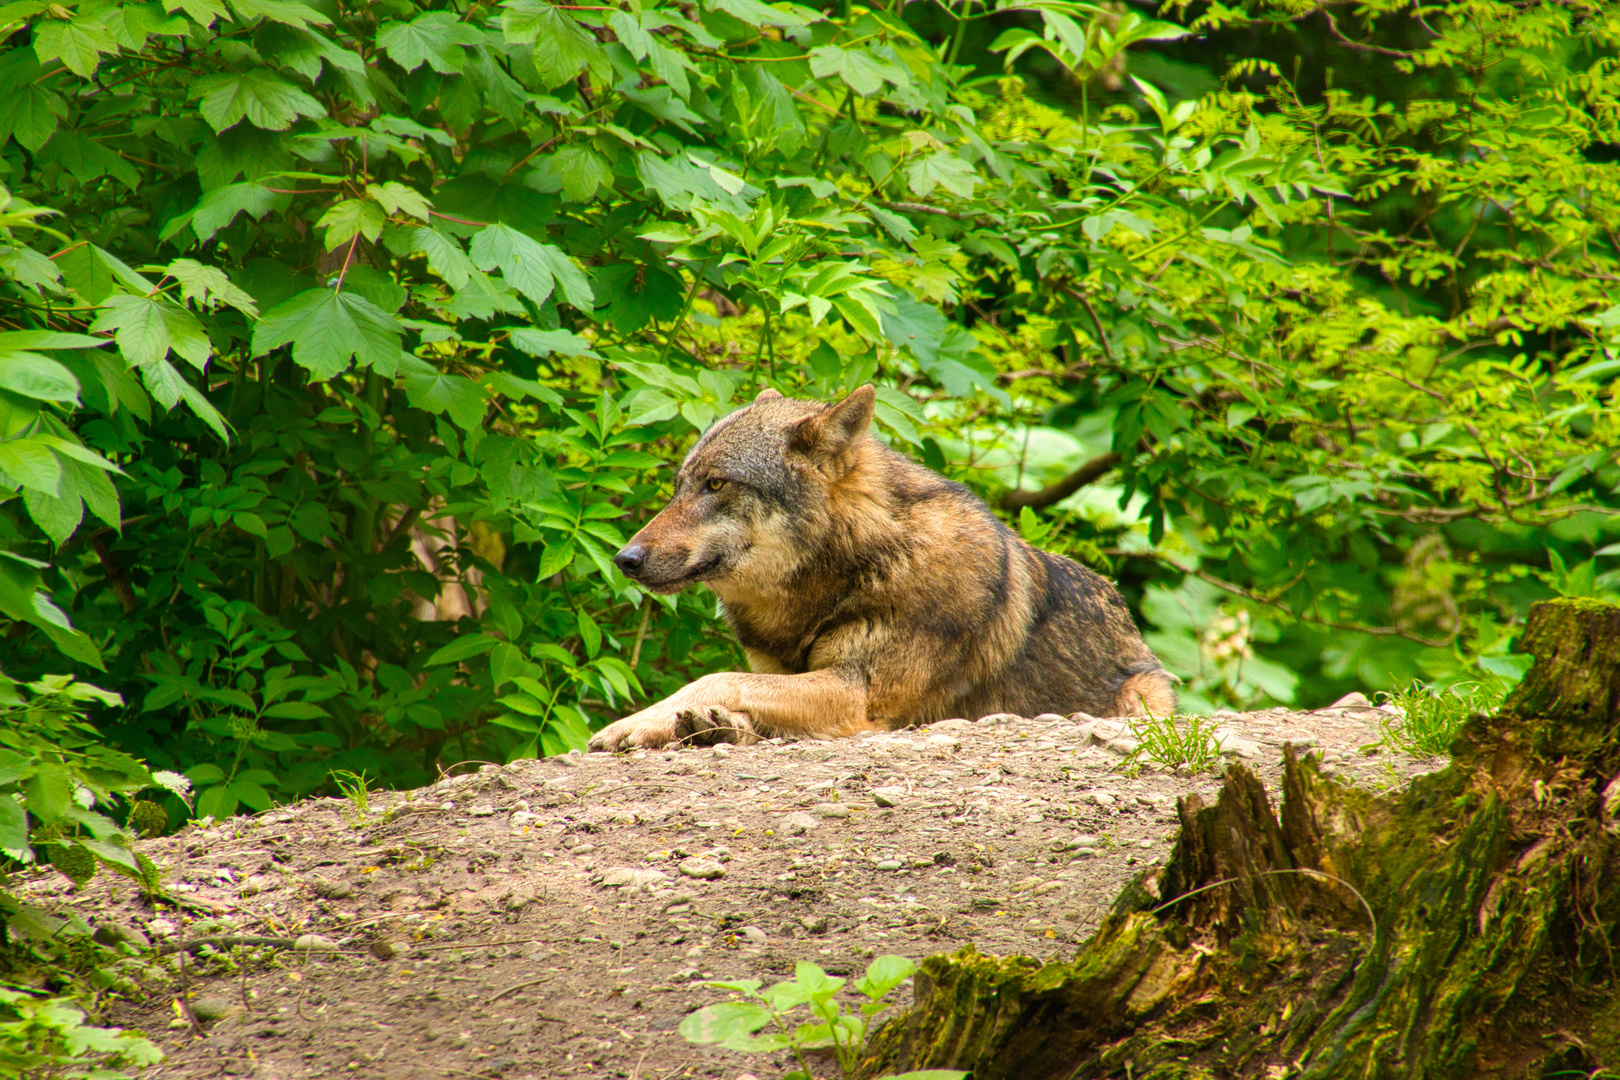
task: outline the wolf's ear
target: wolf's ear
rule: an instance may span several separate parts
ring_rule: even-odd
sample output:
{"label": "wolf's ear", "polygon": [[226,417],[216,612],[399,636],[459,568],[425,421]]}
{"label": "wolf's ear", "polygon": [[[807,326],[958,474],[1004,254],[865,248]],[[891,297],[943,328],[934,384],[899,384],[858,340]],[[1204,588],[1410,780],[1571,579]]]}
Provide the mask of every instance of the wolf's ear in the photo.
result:
{"label": "wolf's ear", "polygon": [[780,399],[784,396],[773,388],[767,388],[760,391],[754,400],[756,402]]}
{"label": "wolf's ear", "polygon": [[864,437],[872,420],[875,400],[875,388],[867,385],[857,389],[842,401],[801,421],[794,432],[791,444],[793,448],[809,455],[826,459],[835,458]]}

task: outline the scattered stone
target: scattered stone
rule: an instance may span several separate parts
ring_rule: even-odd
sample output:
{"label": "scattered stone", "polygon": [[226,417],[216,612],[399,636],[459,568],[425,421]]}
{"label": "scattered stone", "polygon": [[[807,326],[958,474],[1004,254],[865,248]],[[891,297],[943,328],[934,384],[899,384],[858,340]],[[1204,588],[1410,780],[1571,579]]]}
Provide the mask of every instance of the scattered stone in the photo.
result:
{"label": "scattered stone", "polygon": [[936,750],[954,750],[960,747],[960,740],[945,734],[931,734],[925,741],[925,745]]}
{"label": "scattered stone", "polygon": [[1326,708],[1334,709],[1373,708],[1372,704],[1366,696],[1359,692],[1350,692],[1339,699]]}
{"label": "scattered stone", "polygon": [[1232,733],[1224,731],[1218,731],[1215,735],[1216,742],[1224,756],[1254,759],[1260,757],[1262,752],[1259,744],[1252,740],[1242,738]]}
{"label": "scattered stone", "polygon": [[733,752],[732,748],[729,744],[723,743],[715,745],[712,749],[712,754],[715,758],[720,759],[728,758]]}
{"label": "scattered stone", "polygon": [[580,766],[583,762],[583,755],[577,749],[566,754],[552,757],[550,760],[559,766],[567,767],[571,768]]}
{"label": "scattered stone", "polygon": [[178,932],[178,926],[173,921],[163,918],[158,918],[147,921],[146,930],[151,938],[158,939],[171,937]]}
{"label": "scattered stone", "polygon": [[1136,753],[1140,748],[1140,743],[1137,739],[1121,736],[1112,739],[1103,745],[1103,749],[1109,753],[1124,758]]}
{"label": "scattered stone", "polygon": [[228,998],[221,995],[204,995],[191,1002],[191,1012],[200,1022],[209,1023],[232,1016],[242,1014],[246,1010],[239,1004],[235,1004]]}
{"label": "scattered stone", "polygon": [[876,805],[880,807],[897,807],[906,794],[904,787],[894,786],[874,788],[872,794]]}
{"label": "scattered stone", "polygon": [[354,893],[354,885],[345,880],[330,881],[317,877],[311,880],[311,889],[317,897],[330,900],[340,900],[349,898]]}
{"label": "scattered stone", "polygon": [[602,886],[615,888],[626,887],[632,890],[649,891],[652,886],[669,881],[669,876],[664,872],[653,869],[620,867],[608,870],[602,876]]}
{"label": "scattered stone", "polygon": [[1060,723],[1065,722],[1069,719],[1059,714],[1051,713],[1043,713],[1033,717],[1034,721],[1040,723]]}
{"label": "scattered stone", "polygon": [[839,819],[851,817],[851,810],[846,806],[835,803],[819,803],[812,807],[812,813],[824,819]]}
{"label": "scattered stone", "polygon": [[831,921],[829,916],[823,914],[815,916],[800,918],[800,924],[806,932],[812,935],[819,935],[826,934],[831,926]]}
{"label": "scattered stone", "polygon": [[485,803],[479,803],[472,806],[468,812],[472,817],[491,817],[495,815],[496,811],[495,806]]}
{"label": "scattered stone", "polygon": [[895,859],[884,859],[877,861],[874,865],[874,869],[879,871],[890,872],[902,869],[904,865],[901,860]]}
{"label": "scattered stone", "polygon": [[1070,722],[1078,725],[1091,724],[1095,723],[1099,719],[1083,711],[1078,711],[1071,714],[1068,718]]}
{"label": "scattered stone", "polygon": [[953,718],[935,722],[929,726],[929,731],[938,732],[961,730],[971,727],[971,722],[962,718]]}
{"label": "scattered stone", "polygon": [[1137,847],[1144,849],[1150,849],[1155,846],[1154,841],[1150,839],[1144,839],[1139,841]]}
{"label": "scattered stone", "polygon": [[717,880],[723,878],[726,873],[725,869],[718,860],[699,856],[695,856],[684,859],[677,867],[681,873],[689,877],[702,880]]}
{"label": "scattered stone", "polygon": [[247,877],[238,885],[238,895],[243,898],[249,898],[257,895],[275,885],[275,879],[264,874],[255,874]]}
{"label": "scattered stone", "polygon": [[996,713],[980,717],[976,722],[981,725],[992,724],[1003,724],[1022,720],[1022,718],[1014,714],[1006,713]]}
{"label": "scattered stone", "polygon": [[1086,800],[1100,807],[1110,807],[1116,804],[1115,796],[1106,792],[1091,792],[1085,796]]}
{"label": "scattered stone", "polygon": [[330,953],[339,951],[339,945],[330,938],[315,934],[304,934],[294,939],[293,948],[294,952],[315,953]]}
{"label": "scattered stone", "polygon": [[1082,726],[1086,729],[1086,737],[1090,744],[1104,746],[1126,734],[1125,725],[1116,721],[1106,720],[1094,720]]}
{"label": "scattered stone", "polygon": [[1053,880],[1044,883],[1036,887],[1033,891],[1034,895],[1045,895],[1062,890],[1065,885],[1060,881]]}
{"label": "scattered stone", "polygon": [[784,818],[782,825],[783,831],[790,835],[797,836],[819,827],[820,820],[812,814],[799,812],[791,814]]}
{"label": "scattered stone", "polygon": [[368,948],[371,954],[377,959],[385,961],[393,959],[397,954],[397,950],[395,946],[388,938],[379,936],[371,941]]}
{"label": "scattered stone", "polygon": [[513,829],[523,828],[536,825],[542,820],[539,815],[528,811],[517,811],[510,816],[508,824]]}
{"label": "scattered stone", "polygon": [[151,943],[149,938],[139,930],[124,923],[106,923],[96,928],[92,939],[105,946],[111,947],[121,944],[127,944],[135,948],[148,948]]}
{"label": "scattered stone", "polygon": [[736,933],[753,944],[764,944],[767,940],[767,934],[761,929],[754,926],[743,926]]}

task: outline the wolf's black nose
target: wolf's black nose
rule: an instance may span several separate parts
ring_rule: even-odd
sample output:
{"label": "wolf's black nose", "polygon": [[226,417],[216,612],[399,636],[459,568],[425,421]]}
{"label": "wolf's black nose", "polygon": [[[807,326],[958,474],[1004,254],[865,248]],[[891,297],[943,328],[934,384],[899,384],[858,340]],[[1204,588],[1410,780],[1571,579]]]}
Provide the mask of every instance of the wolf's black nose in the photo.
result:
{"label": "wolf's black nose", "polygon": [[625,547],[612,558],[616,566],[628,576],[635,576],[643,566],[646,560],[647,551],[643,545],[636,544]]}

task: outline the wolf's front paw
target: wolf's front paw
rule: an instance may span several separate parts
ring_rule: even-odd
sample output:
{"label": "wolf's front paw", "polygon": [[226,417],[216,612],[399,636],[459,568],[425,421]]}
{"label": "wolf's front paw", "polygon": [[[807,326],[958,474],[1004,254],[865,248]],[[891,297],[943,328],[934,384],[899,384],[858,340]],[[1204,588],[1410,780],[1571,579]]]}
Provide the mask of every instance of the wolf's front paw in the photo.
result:
{"label": "wolf's front paw", "polygon": [[677,715],[674,734],[677,740],[689,745],[714,745],[720,743],[735,743],[744,745],[760,741],[748,713],[732,711],[719,706],[682,709]]}
{"label": "wolf's front paw", "polygon": [[594,735],[590,740],[589,747],[592,751],[608,751],[613,752],[638,748],[658,748],[675,740],[675,718],[672,713],[660,711],[662,715],[653,714],[655,710],[646,710],[615,722]]}

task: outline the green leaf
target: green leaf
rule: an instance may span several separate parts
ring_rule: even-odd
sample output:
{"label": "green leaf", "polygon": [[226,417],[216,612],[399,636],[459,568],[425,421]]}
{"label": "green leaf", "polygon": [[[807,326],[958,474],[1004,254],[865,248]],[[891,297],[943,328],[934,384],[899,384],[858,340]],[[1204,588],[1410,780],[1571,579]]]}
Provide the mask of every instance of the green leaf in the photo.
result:
{"label": "green leaf", "polygon": [[430,215],[430,202],[413,188],[395,181],[390,181],[383,184],[367,184],[367,196],[376,201],[391,215],[405,214],[426,221]]}
{"label": "green leaf", "polygon": [[0,851],[13,852],[20,852],[29,848],[26,814],[21,804],[8,797],[0,798]]}
{"label": "green leaf", "polygon": [[238,214],[246,212],[255,220],[261,220],[268,214],[283,207],[290,201],[290,197],[278,194],[257,183],[239,183],[226,185],[205,193],[194,209],[169,221],[160,233],[160,238],[167,239],[177,233],[188,223],[200,241],[207,241],[219,230],[230,224]]}
{"label": "green leaf", "polygon": [[447,74],[460,72],[466,57],[461,47],[481,44],[482,37],[476,28],[460,20],[451,12],[435,11],[420,15],[409,23],[389,22],[379,27],[376,37],[377,46],[387,52],[390,58],[407,71],[413,71],[425,62],[436,71]]}
{"label": "green leaf", "polygon": [[98,66],[100,53],[117,53],[119,46],[105,26],[92,17],[76,17],[70,20],[47,19],[34,26],[33,33],[34,50],[41,64],[57,59],[82,78],[90,78]]}
{"label": "green leaf", "polygon": [[915,963],[904,957],[896,955],[884,955],[873,960],[862,977],[854,985],[855,989],[873,1001],[878,1000],[886,996],[917,970]]}
{"label": "green leaf", "polygon": [[486,635],[468,635],[459,638],[440,648],[430,655],[425,665],[430,667],[459,662],[489,652],[497,646],[503,644],[502,640]]}
{"label": "green leaf", "polygon": [[906,177],[909,190],[918,197],[926,197],[937,187],[941,187],[962,198],[969,198],[980,179],[971,166],[953,153],[943,152],[933,153],[913,160],[906,165]]}
{"label": "green leaf", "polygon": [[363,367],[371,367],[390,377],[397,371],[401,353],[399,334],[401,328],[392,316],[364,297],[331,289],[307,289],[267,312],[253,335],[253,355],[260,356],[291,342],[294,361],[309,370],[315,379],[322,382],[348,369],[351,358]]}
{"label": "green leaf", "polygon": [[58,362],[47,357],[27,352],[0,354],[0,388],[37,400],[78,403],[80,386],[76,377]]}
{"label": "green leaf", "polygon": [[373,201],[351,198],[336,203],[317,221],[316,228],[326,228],[324,243],[326,250],[334,250],[351,240],[358,234],[373,242],[380,237],[386,220],[383,208]]}
{"label": "green leaf", "polygon": [[238,800],[230,785],[221,784],[202,791],[197,799],[196,812],[198,817],[211,817],[220,820],[234,816],[238,805]]}
{"label": "green leaf", "polygon": [[599,189],[612,186],[613,172],[606,159],[585,145],[573,145],[560,150],[546,162],[546,171],[558,178],[565,198],[571,202],[584,202],[595,196]]}
{"label": "green leaf", "polygon": [[326,15],[296,0],[231,0],[231,4],[244,21],[250,22],[257,17],[302,29],[310,25],[328,25],[331,21]]}
{"label": "green leaf", "polygon": [[189,96],[194,99],[201,98],[200,113],[217,132],[224,132],[245,118],[256,127],[269,130],[285,130],[300,116],[317,117],[326,116],[325,107],[317,100],[284,79],[263,68],[254,68],[242,73],[211,76],[199,80],[192,86]]}
{"label": "green leaf", "polygon": [[851,89],[865,98],[880,91],[885,80],[900,86],[908,80],[904,72],[893,63],[880,59],[866,48],[845,48],[834,45],[825,45],[812,50],[809,55],[812,75],[824,79],[836,75]]}
{"label": "green leaf", "polygon": [[558,248],[540,243],[504,224],[495,224],[486,227],[473,237],[470,250],[471,259],[478,268],[487,272],[498,268],[507,282],[537,304],[542,303],[551,295],[555,284],[569,303],[576,307],[589,309],[595,300],[592,290],[582,271]]}
{"label": "green leaf", "polygon": [[699,1044],[721,1043],[738,1035],[749,1035],[772,1022],[772,1012],[767,1006],[749,1002],[725,1002],[705,1007],[685,1017],[679,1025],[679,1032],[688,1042]]}
{"label": "green leaf", "polygon": [[506,43],[534,46],[532,61],[543,86],[547,88],[563,85],[588,66],[595,72],[611,71],[606,54],[592,35],[569,15],[560,11],[546,0],[508,0],[504,4],[503,31]]}
{"label": "green leaf", "polygon": [[798,29],[808,26],[814,16],[805,14],[801,11],[785,10],[772,7],[758,0],[706,0],[704,6],[712,10],[724,12],[751,26],[774,26],[786,29]]}
{"label": "green leaf", "polygon": [[52,823],[61,819],[73,804],[72,800],[74,784],[66,767],[55,764],[43,763],[36,769],[33,776],[23,782],[21,788],[24,798],[24,804],[30,816],[44,823]]}
{"label": "green leaf", "polygon": [[476,382],[461,376],[447,375],[435,372],[407,373],[403,380],[407,398],[411,405],[437,415],[447,412],[454,423],[464,430],[470,431],[481,426],[488,407],[487,397],[484,388]]}
{"label": "green leaf", "polygon": [[213,351],[205,331],[192,313],[162,296],[138,296],[121,293],[107,297],[102,311],[90,328],[93,332],[114,332],[120,350],[132,366],[145,366],[164,359],[171,349],[201,371]]}
{"label": "green leaf", "polygon": [[530,355],[541,359],[554,353],[572,357],[582,356],[595,359],[600,358],[591,350],[589,341],[567,330],[556,330],[544,331],[531,328],[515,328],[510,331],[510,340],[513,346]]}
{"label": "green leaf", "polygon": [[0,469],[15,483],[53,495],[59,493],[63,468],[60,461],[47,445],[38,440],[25,438],[0,441]]}
{"label": "green leaf", "polygon": [[0,139],[7,134],[13,135],[24,148],[36,153],[56,131],[59,121],[68,117],[68,108],[61,96],[43,87],[31,83],[11,91],[15,95],[8,115],[0,117]]}

